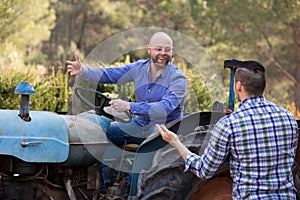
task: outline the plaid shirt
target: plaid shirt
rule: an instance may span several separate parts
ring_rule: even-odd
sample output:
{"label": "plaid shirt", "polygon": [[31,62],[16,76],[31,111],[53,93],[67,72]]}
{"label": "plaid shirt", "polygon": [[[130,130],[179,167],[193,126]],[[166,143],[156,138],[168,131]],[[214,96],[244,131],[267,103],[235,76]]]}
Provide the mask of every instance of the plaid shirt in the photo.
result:
{"label": "plaid shirt", "polygon": [[204,153],[201,157],[195,154],[191,154],[186,157],[185,166],[185,171],[190,170],[201,178],[210,178],[227,157],[230,154],[230,171],[233,181],[233,189],[232,194],[234,199],[296,199],[295,192],[296,190],[293,182],[292,167],[295,157],[298,139],[297,124],[292,114],[280,107],[266,100],[263,96],[246,99],[242,102],[237,110],[230,115],[224,117],[216,124],[212,132],[209,143]]}

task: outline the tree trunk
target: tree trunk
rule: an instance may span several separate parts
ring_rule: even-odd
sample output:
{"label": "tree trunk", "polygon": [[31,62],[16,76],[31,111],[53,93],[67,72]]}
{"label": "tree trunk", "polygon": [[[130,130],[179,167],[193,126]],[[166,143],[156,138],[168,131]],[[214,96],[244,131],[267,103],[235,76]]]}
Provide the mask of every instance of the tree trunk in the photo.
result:
{"label": "tree trunk", "polygon": [[85,28],[87,15],[87,14],[86,10],[83,14],[83,16],[80,32],[79,39],[77,43],[77,45],[78,49],[83,50],[83,41]]}

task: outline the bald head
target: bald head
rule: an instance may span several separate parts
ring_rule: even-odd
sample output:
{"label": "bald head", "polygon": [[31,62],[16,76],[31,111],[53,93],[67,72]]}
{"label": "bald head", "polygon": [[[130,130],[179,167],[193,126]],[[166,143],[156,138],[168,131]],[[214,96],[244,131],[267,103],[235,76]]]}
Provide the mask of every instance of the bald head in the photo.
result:
{"label": "bald head", "polygon": [[154,34],[153,35],[150,40],[149,43],[150,46],[164,46],[173,47],[173,43],[171,37],[167,34],[164,32],[158,32]]}

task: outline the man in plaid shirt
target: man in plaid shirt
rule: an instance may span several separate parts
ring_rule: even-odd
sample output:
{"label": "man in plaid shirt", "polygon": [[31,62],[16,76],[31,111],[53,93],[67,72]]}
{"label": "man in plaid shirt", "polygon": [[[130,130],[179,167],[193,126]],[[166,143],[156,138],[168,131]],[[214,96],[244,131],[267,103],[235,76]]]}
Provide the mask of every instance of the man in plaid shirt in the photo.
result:
{"label": "man in plaid shirt", "polygon": [[185,161],[185,171],[190,170],[201,178],[210,178],[230,154],[230,171],[233,181],[233,189],[232,193],[233,199],[296,199],[296,191],[293,180],[292,167],[294,162],[298,140],[297,125],[296,121],[291,113],[279,106],[266,100],[262,95],[266,85],[265,72],[264,68],[260,63],[253,61],[241,61],[235,73],[234,90],[239,101],[241,102],[237,110],[230,115],[225,116],[215,125],[208,145],[203,155],[199,156],[190,152],[180,141],[175,133],[169,131],[164,125],[156,125],[164,140],[168,142],[176,148],[181,156]]}

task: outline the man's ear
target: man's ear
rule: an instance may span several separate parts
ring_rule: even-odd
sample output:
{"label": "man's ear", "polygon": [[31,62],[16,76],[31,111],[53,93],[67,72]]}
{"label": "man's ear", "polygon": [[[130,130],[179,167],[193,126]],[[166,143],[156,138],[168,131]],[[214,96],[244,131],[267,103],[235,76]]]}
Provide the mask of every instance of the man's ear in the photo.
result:
{"label": "man's ear", "polygon": [[150,55],[150,46],[148,45],[147,44],[146,48],[149,55]]}
{"label": "man's ear", "polygon": [[240,92],[242,91],[242,87],[243,87],[241,82],[240,81],[236,81],[235,86],[236,84],[236,89],[239,93]]}

